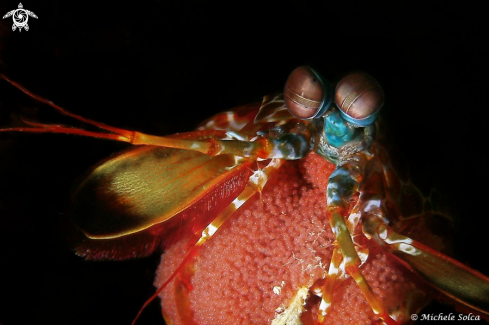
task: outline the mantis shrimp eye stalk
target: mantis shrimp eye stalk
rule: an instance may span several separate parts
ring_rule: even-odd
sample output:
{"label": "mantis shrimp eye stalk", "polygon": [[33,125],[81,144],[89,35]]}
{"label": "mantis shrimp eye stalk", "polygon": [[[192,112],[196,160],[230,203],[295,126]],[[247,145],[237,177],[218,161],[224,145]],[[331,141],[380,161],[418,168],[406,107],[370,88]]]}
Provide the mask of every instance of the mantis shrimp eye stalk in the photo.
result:
{"label": "mantis shrimp eye stalk", "polygon": [[363,72],[356,72],[348,75],[341,79],[336,88],[335,95],[335,102],[345,120],[357,126],[364,127],[374,122],[378,114],[384,103],[384,93],[378,82],[371,76]]}
{"label": "mantis shrimp eye stalk", "polygon": [[302,66],[297,68],[290,74],[286,83],[284,92],[286,105],[290,113],[296,117],[302,119],[313,119],[322,116],[328,109],[332,100],[332,88],[330,84],[319,76],[312,68],[306,66]]}

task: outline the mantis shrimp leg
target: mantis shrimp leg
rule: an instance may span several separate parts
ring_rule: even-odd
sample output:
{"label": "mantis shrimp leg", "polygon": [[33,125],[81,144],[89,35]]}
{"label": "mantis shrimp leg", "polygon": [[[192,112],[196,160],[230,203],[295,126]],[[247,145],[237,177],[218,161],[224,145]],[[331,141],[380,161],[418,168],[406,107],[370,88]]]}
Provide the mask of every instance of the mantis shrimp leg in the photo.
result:
{"label": "mantis shrimp leg", "polygon": [[[345,273],[351,276],[358,285],[375,314],[388,324],[398,324],[395,320],[391,318],[373,292],[370,286],[359,268],[362,262],[356,251],[352,238],[345,221],[349,211],[349,200],[354,193],[358,191],[360,183],[362,179],[363,172],[368,161],[368,157],[363,153],[358,153],[348,157],[339,163],[337,167],[330,177],[327,189],[327,196],[328,208],[327,212],[329,221],[337,243],[344,261]],[[327,306],[331,305],[331,290],[334,285],[326,283],[325,292],[323,294],[320,311],[320,319],[323,319],[327,310]],[[330,271],[327,279],[334,280],[333,273]],[[337,267],[338,262],[333,254],[333,259],[332,263]]]}
{"label": "mantis shrimp leg", "polygon": [[[250,176],[249,181],[242,193],[217,216],[202,232],[199,238],[199,234],[190,239],[187,245],[187,252],[184,258],[178,267],[172,274],[144,304],[135,318],[132,324],[134,324],[142,312],[150,302],[156,298],[159,294],[177,275],[182,275],[179,277],[185,277],[185,269],[199,250],[218,230],[231,215],[237,210],[248,200],[256,194],[261,192],[272,174],[281,167],[285,160],[277,159],[272,159],[266,166],[256,171]],[[179,281],[184,283],[188,286],[190,282],[186,278]],[[185,305],[182,301],[180,308]]]}
{"label": "mantis shrimp leg", "polygon": [[489,278],[480,273],[465,266],[459,262],[424,245],[412,239],[397,233],[376,215],[366,213],[364,218],[363,229],[364,233],[375,240],[380,245],[386,248],[412,270],[419,274],[438,290],[458,302],[483,314],[488,315],[489,305]]}

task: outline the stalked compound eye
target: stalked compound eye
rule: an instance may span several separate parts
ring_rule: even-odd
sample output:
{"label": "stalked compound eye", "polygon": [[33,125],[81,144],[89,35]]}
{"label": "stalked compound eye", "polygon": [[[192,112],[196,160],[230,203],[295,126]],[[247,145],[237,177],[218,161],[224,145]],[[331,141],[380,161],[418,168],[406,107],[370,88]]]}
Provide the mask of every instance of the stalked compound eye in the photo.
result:
{"label": "stalked compound eye", "polygon": [[357,72],[348,75],[340,80],[336,88],[335,97],[336,104],[345,120],[357,126],[364,127],[374,122],[380,110],[384,103],[384,93],[379,83],[371,76],[363,72]]}
{"label": "stalked compound eye", "polygon": [[302,66],[295,69],[289,76],[286,83],[284,92],[285,102],[288,109],[291,114],[301,119],[311,119],[322,116],[326,111],[330,105],[332,98],[332,88],[330,84],[322,80],[319,76],[312,68],[306,66]]}

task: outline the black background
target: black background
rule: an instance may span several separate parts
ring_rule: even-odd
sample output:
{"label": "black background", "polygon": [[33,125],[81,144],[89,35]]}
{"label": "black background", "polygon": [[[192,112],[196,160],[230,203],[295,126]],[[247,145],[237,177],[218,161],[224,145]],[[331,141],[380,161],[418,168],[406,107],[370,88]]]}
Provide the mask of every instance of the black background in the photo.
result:
{"label": "black background", "polygon": [[[406,157],[416,183],[428,189],[434,186],[442,193],[444,208],[456,218],[453,246],[458,259],[489,275],[487,260],[486,190],[489,179],[485,138],[488,120],[488,38],[484,24],[484,9],[466,2],[433,2],[417,5],[412,2],[344,3],[300,1],[283,1],[275,3],[181,1],[99,2],[23,1],[24,8],[33,11],[39,18],[29,18],[30,31],[11,31],[11,18],[0,20],[0,70],[31,90],[80,115],[115,126],[156,134],[168,134],[192,130],[198,122],[219,111],[260,99],[262,95],[281,90],[290,71],[298,65],[311,65],[333,82],[352,70],[361,69],[375,76],[384,88],[387,100],[382,113],[389,126],[389,136]],[[73,182],[97,161],[128,146],[107,141],[62,135],[0,134],[0,325],[45,323],[58,324],[129,324],[142,304],[154,291],[152,283],[159,256],[129,262],[86,262],[74,255],[70,245],[71,228],[66,213]],[[0,86],[0,126],[11,125],[14,112],[38,110],[34,117],[47,121],[68,122],[1,81]],[[157,302],[144,312],[138,324],[163,324]],[[0,15],[18,7],[18,1],[0,0]],[[426,312],[450,312],[447,307],[434,304]]]}

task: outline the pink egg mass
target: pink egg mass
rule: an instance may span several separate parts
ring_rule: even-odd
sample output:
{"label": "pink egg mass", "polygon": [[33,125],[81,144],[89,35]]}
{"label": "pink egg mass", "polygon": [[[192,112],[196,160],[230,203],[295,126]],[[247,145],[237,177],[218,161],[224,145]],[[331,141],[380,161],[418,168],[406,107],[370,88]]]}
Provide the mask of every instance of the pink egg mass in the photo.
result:
{"label": "pink egg mass", "polygon": [[[316,154],[310,154],[306,159],[288,162],[273,175],[260,195],[256,195],[237,211],[199,251],[197,255],[160,294],[163,314],[167,324],[201,325],[232,324],[316,324],[320,299],[313,291],[321,286],[328,271],[335,242],[326,214],[327,205],[325,192],[328,178],[335,166]],[[373,242],[361,235],[354,239],[362,252],[368,252],[368,258],[360,268],[374,292],[391,316],[401,323],[409,323],[411,314],[420,310],[428,301],[427,296],[418,288],[409,272]],[[331,308],[326,317],[324,324],[376,324],[382,322],[374,313],[357,285],[350,276],[344,275],[335,285]],[[183,239],[164,253],[156,275],[155,286],[159,287],[168,279],[181,262],[185,254],[188,239]],[[432,245],[437,239],[428,232],[423,238]],[[416,233],[420,234],[425,232],[417,222]]]}

